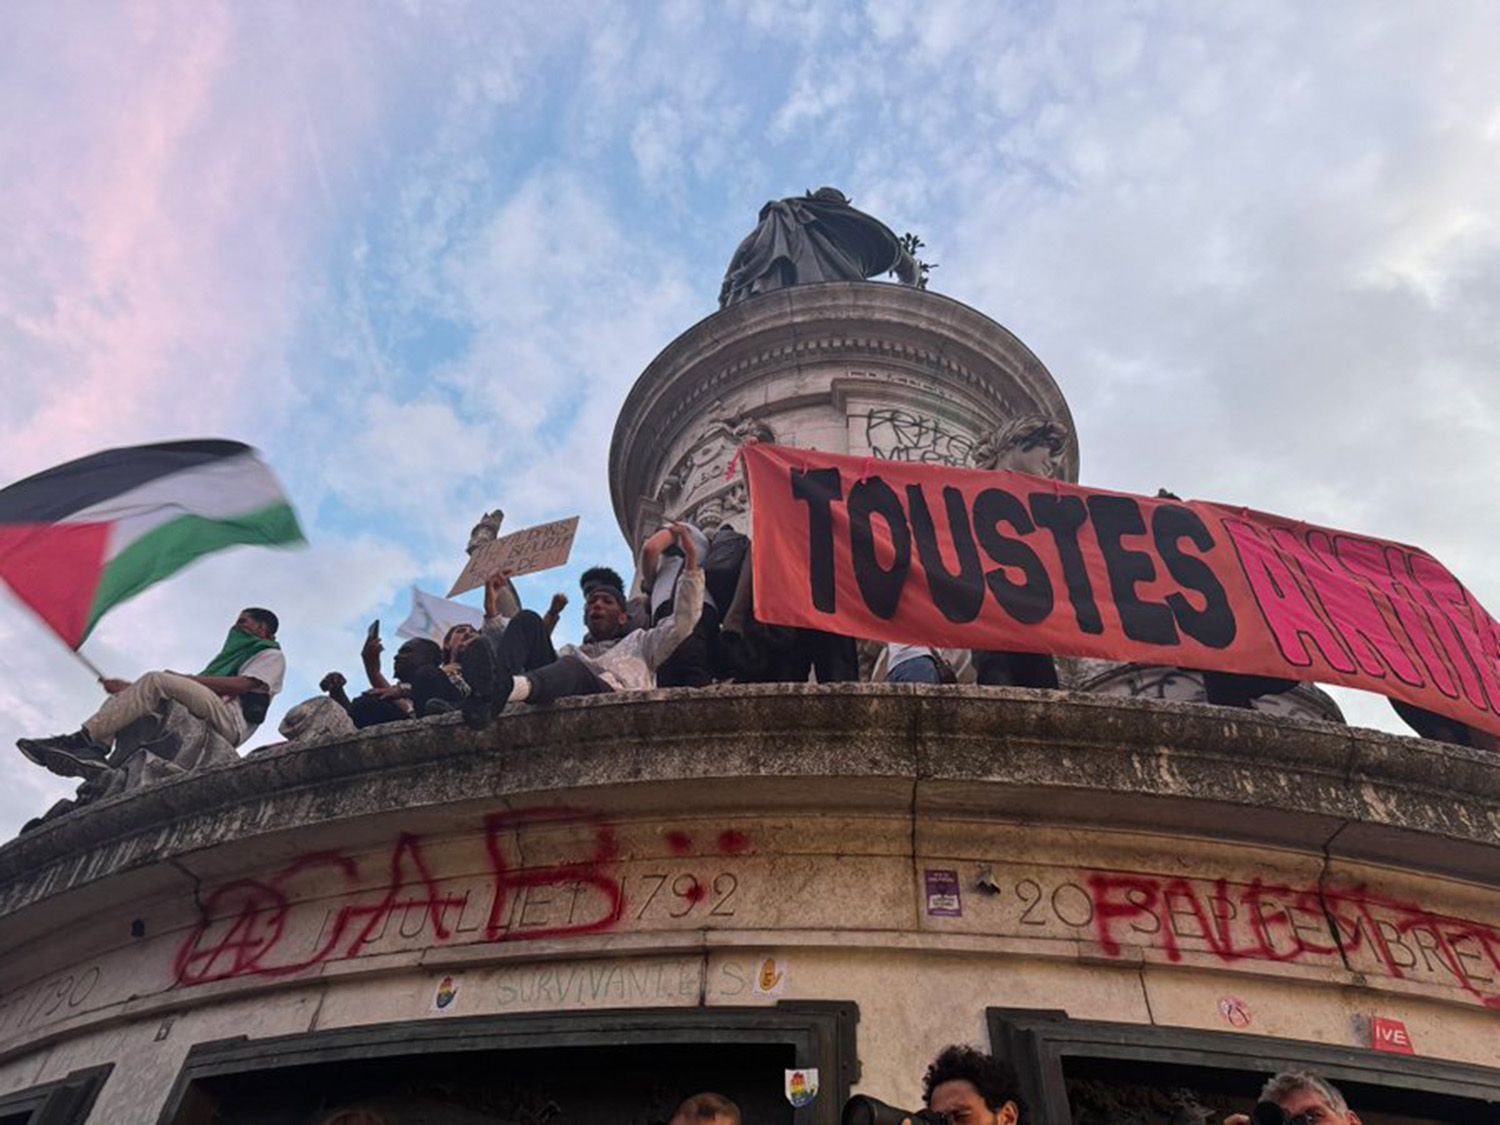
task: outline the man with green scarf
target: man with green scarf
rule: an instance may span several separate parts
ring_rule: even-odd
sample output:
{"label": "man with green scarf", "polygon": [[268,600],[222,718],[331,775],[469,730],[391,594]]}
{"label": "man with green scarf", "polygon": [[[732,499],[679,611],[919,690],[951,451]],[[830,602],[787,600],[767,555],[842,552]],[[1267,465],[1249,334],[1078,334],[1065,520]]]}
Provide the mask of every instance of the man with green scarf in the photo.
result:
{"label": "man with green scarf", "polygon": [[109,768],[108,754],[117,734],[133,723],[155,712],[164,701],[175,701],[234,747],[245,743],[266,715],[272,697],[282,689],[286,662],[275,637],[280,622],[272,611],[254,607],[243,610],[230,630],[222,648],[199,675],[188,675],[169,671],[149,672],[133,682],[109,678],[99,681],[110,697],[75,733],[46,738],[17,740],[18,749],[30,760],[63,777],[93,777]]}

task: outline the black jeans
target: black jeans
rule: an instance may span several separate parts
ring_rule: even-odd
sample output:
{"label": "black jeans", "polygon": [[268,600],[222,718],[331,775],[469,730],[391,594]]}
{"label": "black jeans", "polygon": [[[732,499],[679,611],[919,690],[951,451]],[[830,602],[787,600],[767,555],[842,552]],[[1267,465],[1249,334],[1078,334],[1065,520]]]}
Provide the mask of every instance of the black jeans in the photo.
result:
{"label": "black jeans", "polygon": [[579,657],[568,655],[525,673],[531,689],[525,702],[533,704],[546,704],[563,697],[613,692],[613,688],[599,677]]}
{"label": "black jeans", "polygon": [[1255,698],[1266,695],[1281,694],[1297,686],[1298,681],[1274,677],[1245,675],[1205,670],[1201,674],[1204,683],[1207,703],[1214,705],[1250,709]]}
{"label": "black jeans", "polygon": [[[700,687],[710,685],[714,680],[714,670],[717,665],[717,652],[720,618],[719,611],[713,605],[705,604],[700,617],[692,632],[679,644],[657,670],[656,678],[658,687]],[[673,611],[669,604],[658,616],[658,621],[666,619]]]}
{"label": "black jeans", "polygon": [[551,663],[558,659],[544,620],[532,610],[522,610],[509,620],[503,632],[487,626],[481,638],[496,652],[502,665],[513,674],[523,674]]}
{"label": "black jeans", "polygon": [[1054,662],[1051,656],[1043,654],[975,650],[971,655],[979,684],[990,686],[1013,686],[1037,689],[1058,689],[1059,683]]}

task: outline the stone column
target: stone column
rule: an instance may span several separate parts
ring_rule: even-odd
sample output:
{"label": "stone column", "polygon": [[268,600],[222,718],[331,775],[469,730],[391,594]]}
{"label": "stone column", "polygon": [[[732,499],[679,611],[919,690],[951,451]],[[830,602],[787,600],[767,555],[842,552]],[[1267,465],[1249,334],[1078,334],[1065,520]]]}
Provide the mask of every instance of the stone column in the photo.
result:
{"label": "stone column", "polygon": [[697,323],[666,347],[640,377],[619,414],[611,450],[611,487],[617,519],[633,550],[663,518],[685,518],[708,530],[726,523],[748,532],[743,475],[728,479],[729,463],[746,437],[835,453],[957,466],[984,467],[996,434],[1025,416],[1053,421],[1064,436],[1058,455],[1057,476],[1077,480],[1078,451],[1067,403],[1045,366],[1013,334],[980,313],[947,297],[913,287],[874,282],[797,285],[738,303]]}

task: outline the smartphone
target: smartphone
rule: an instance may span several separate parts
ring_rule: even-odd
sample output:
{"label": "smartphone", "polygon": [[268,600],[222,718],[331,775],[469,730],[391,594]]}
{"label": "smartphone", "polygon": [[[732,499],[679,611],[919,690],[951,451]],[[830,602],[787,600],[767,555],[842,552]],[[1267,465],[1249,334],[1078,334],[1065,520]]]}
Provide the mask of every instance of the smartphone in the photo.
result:
{"label": "smartphone", "polygon": [[367,642],[378,638],[379,633],[380,622],[378,618],[372,621],[367,631]]}

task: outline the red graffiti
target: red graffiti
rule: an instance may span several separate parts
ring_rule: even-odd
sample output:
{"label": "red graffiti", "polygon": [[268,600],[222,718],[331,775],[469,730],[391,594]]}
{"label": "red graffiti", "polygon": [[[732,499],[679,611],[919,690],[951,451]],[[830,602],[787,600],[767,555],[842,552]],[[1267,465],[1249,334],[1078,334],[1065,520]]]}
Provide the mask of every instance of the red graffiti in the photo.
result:
{"label": "red graffiti", "polygon": [[1380,972],[1399,980],[1418,974],[1423,964],[1428,972],[1451,981],[1487,1007],[1500,1009],[1500,993],[1483,989],[1496,983],[1483,969],[1500,970],[1500,928],[1437,914],[1414,904],[1372,894],[1365,887],[1337,888],[1314,884],[1298,888],[1255,880],[1248,884],[1233,884],[1223,877],[1212,882],[1117,872],[1092,872],[1086,878],[1096,939],[1106,956],[1121,957],[1125,944],[1159,948],[1172,963],[1182,960],[1184,939],[1200,944],[1210,954],[1226,964],[1247,959],[1283,962],[1326,960],[1347,964],[1362,953],[1374,958]]}
{"label": "red graffiti", "polygon": [[740,831],[733,829],[726,829],[720,833],[717,841],[718,849],[724,855],[740,855],[749,849],[749,838]]}
{"label": "red graffiti", "polygon": [[[472,893],[446,891],[425,856],[421,838],[402,833],[391,847],[382,884],[371,898],[357,860],[341,852],[311,852],[265,879],[237,879],[214,888],[199,901],[199,919],[179,947],[174,966],[178,984],[193,985],[247,975],[286,976],[326,962],[357,957],[382,938],[393,919],[404,938],[426,932],[434,942],[539,940],[600,932],[616,926],[625,914],[623,881],[612,868],[620,853],[614,830],[599,814],[567,808],[529,808],[492,814],[482,821],[490,898],[484,921],[463,926]],[[294,909],[318,910],[329,896],[350,900],[330,911],[308,947],[293,951],[291,934],[311,932],[307,917],[297,928],[288,924]],[[679,856],[691,850],[691,838],[674,832],[668,846]],[[537,860],[523,858],[532,847],[545,850]],[[548,847],[562,849],[560,857],[544,854]]]}
{"label": "red graffiti", "polygon": [[[494,897],[485,931],[485,940],[500,941],[507,936],[527,940],[591,933],[610,928],[621,919],[625,898],[615,875],[602,873],[598,867],[615,859],[619,849],[612,830],[597,814],[581,814],[568,810],[540,808],[493,814],[485,820],[486,845],[491,861],[495,885]],[[597,888],[609,904],[609,910],[590,921],[529,930],[523,934],[504,929],[505,907],[511,892],[523,888],[556,886],[570,883]],[[583,820],[592,826],[594,850],[591,856],[579,862],[518,871],[510,870],[501,841],[506,834],[536,824],[576,823]]]}
{"label": "red graffiti", "polygon": [[671,831],[666,833],[665,838],[668,845],[673,854],[680,856],[686,855],[691,851],[692,841],[689,834],[679,831]]}

